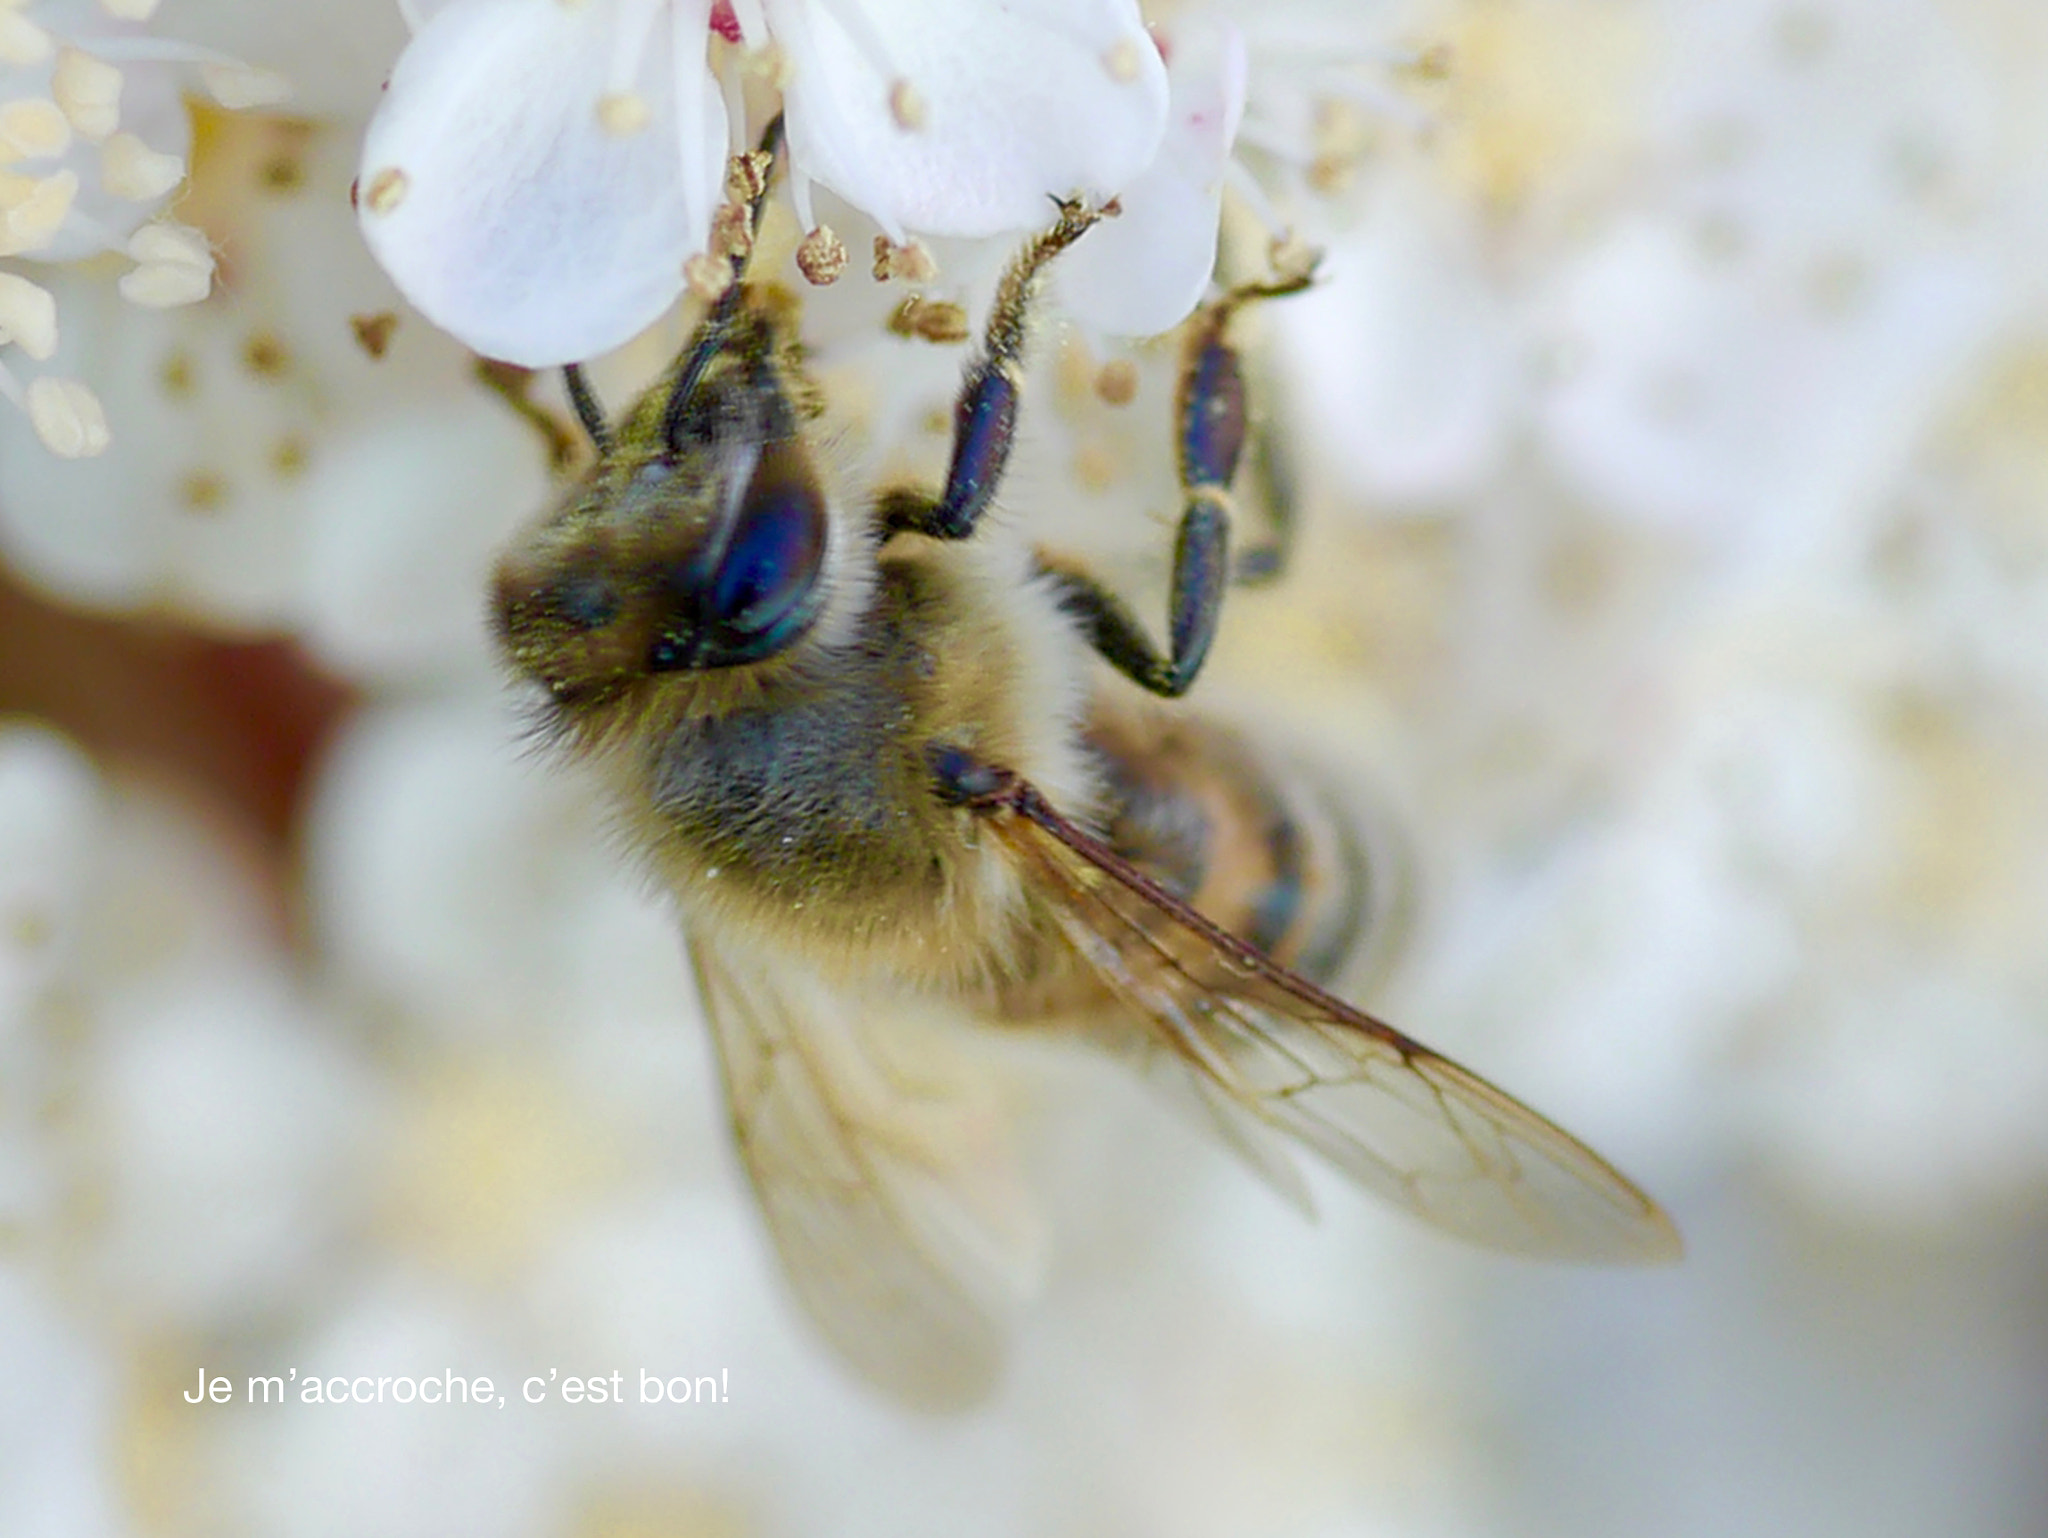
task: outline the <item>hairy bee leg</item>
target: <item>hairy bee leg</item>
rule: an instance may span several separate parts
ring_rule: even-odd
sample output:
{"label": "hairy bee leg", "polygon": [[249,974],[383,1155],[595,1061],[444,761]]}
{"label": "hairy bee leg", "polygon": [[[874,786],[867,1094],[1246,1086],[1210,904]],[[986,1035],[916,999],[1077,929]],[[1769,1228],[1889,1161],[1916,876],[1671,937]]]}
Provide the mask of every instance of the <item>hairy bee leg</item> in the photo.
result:
{"label": "hairy bee leg", "polygon": [[981,354],[970,366],[955,405],[952,453],[945,487],[936,500],[920,492],[900,490],[887,494],[882,505],[883,525],[888,532],[914,532],[953,541],[971,537],[1001,480],[1012,445],[1021,387],[1021,363],[1027,339],[1029,314],[1044,267],[1112,209],[1061,201],[1058,221],[1033,239],[1014,260],[1001,279],[985,330]]}
{"label": "hairy bee leg", "polygon": [[1191,495],[1177,535],[1169,596],[1169,655],[1163,659],[1128,606],[1084,570],[1044,551],[1038,554],[1038,568],[1058,584],[1061,606],[1082,625],[1087,641],[1106,660],[1146,690],[1170,698],[1185,694],[1200,671],[1216,632],[1229,574],[1229,516],[1225,500],[1206,488]]}
{"label": "hairy bee leg", "polygon": [[[1167,655],[1163,658],[1129,608],[1080,568],[1041,553],[1039,566],[1060,585],[1063,606],[1082,624],[1090,642],[1105,659],[1145,689],[1170,698],[1185,694],[1199,673],[1216,633],[1225,587],[1234,575],[1228,545],[1232,510],[1230,493],[1248,437],[1247,395],[1241,356],[1226,334],[1232,317],[1248,302],[1300,293],[1312,280],[1311,270],[1282,281],[1236,286],[1199,312],[1192,326],[1178,390],[1176,418],[1178,467],[1186,503],[1176,540],[1169,594]],[[1282,514],[1278,540],[1246,551],[1236,575],[1254,582],[1279,570],[1286,525]]]}

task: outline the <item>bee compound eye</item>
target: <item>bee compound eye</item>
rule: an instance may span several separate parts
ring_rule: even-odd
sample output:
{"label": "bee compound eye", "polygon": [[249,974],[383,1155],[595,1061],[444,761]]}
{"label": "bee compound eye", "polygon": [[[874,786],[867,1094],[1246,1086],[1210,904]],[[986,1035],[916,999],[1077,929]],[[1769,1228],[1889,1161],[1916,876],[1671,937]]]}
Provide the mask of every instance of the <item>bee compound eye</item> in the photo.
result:
{"label": "bee compound eye", "polygon": [[703,596],[703,619],[717,634],[720,660],[755,660],[784,648],[815,618],[827,542],[828,513],[822,493],[800,449],[792,444],[777,444],[763,452],[741,502],[733,531]]}

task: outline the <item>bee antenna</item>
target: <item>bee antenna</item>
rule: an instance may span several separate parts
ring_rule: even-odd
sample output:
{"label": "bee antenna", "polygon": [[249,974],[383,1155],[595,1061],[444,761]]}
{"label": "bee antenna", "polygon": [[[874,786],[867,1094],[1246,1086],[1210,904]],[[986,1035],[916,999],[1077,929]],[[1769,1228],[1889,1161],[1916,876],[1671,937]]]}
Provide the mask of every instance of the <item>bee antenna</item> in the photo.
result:
{"label": "bee antenna", "polygon": [[601,403],[587,381],[580,364],[563,364],[562,372],[569,399],[581,424],[600,456],[611,450],[611,435]]}

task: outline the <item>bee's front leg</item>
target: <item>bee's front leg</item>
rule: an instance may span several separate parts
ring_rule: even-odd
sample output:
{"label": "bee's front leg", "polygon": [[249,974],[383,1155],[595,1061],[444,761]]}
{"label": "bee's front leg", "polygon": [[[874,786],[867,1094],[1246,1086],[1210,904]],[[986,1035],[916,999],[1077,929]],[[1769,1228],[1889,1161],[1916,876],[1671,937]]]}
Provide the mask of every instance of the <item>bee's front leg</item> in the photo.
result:
{"label": "bee's front leg", "polygon": [[1312,269],[1280,282],[1238,285],[1203,309],[1193,320],[1178,391],[1176,421],[1179,476],[1185,500],[1176,543],[1169,593],[1169,652],[1163,658],[1127,605],[1072,562],[1041,552],[1039,566],[1060,585],[1062,605],[1081,623],[1091,644],[1105,659],[1145,689],[1170,698],[1185,694],[1199,673],[1217,630],[1225,585],[1234,577],[1252,582],[1277,573],[1284,550],[1286,509],[1275,508],[1276,534],[1269,542],[1246,550],[1233,573],[1230,555],[1231,489],[1246,443],[1249,419],[1242,359],[1226,334],[1230,320],[1247,302],[1298,293],[1312,281]]}
{"label": "bee's front leg", "polygon": [[923,492],[899,489],[885,494],[880,511],[886,532],[914,532],[949,540],[970,538],[1002,478],[1013,441],[1029,312],[1043,268],[1115,207],[1090,208],[1076,201],[1060,203],[1060,216],[1054,225],[1034,238],[1012,262],[999,285],[986,328],[981,356],[970,366],[955,406],[952,454],[945,488],[936,499]]}

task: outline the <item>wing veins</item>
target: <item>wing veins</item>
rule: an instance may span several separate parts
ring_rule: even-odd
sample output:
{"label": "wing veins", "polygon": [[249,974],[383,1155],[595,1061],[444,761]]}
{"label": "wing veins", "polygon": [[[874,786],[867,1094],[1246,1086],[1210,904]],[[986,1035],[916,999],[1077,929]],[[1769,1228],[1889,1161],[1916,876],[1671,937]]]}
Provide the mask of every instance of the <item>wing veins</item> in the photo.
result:
{"label": "wing veins", "polygon": [[[1007,770],[986,767],[984,785],[961,802],[1051,881],[1041,885],[1061,930],[1108,987],[1152,1022],[1182,1061],[1259,1120],[1293,1134],[1368,1186],[1382,1190],[1424,1218],[1480,1243],[1551,1257],[1635,1262],[1673,1260],[1682,1248],[1675,1230],[1653,1202],[1596,1153],[1539,1114],[1444,1056],[1291,972],[1198,912],[1051,806],[1033,786]],[[1216,964],[1223,982],[1197,976],[1175,937],[1199,944],[1198,959]]]}

